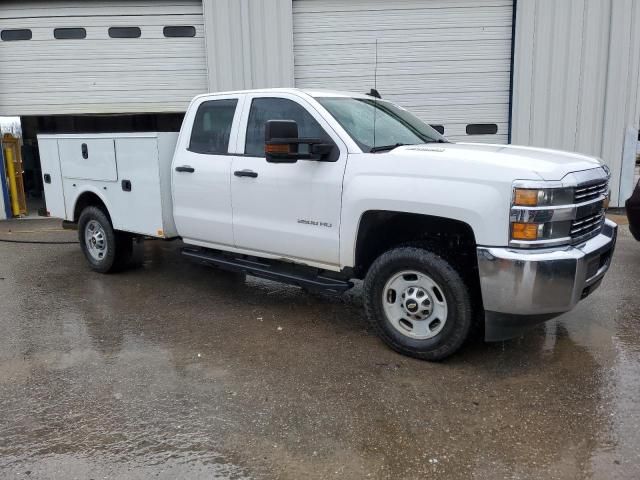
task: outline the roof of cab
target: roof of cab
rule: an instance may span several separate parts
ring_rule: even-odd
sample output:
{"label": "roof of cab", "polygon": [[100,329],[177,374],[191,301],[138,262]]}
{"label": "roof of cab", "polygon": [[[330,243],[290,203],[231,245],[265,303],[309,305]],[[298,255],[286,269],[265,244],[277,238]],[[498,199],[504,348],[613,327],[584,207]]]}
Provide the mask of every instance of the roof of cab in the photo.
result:
{"label": "roof of cab", "polygon": [[221,95],[248,94],[261,93],[259,94],[270,93],[277,93],[304,94],[315,98],[320,97],[334,97],[357,98],[371,98],[368,94],[359,93],[324,89],[309,89],[287,88],[265,88],[261,89],[255,89],[215,92],[207,93],[196,96],[194,99],[217,96]]}

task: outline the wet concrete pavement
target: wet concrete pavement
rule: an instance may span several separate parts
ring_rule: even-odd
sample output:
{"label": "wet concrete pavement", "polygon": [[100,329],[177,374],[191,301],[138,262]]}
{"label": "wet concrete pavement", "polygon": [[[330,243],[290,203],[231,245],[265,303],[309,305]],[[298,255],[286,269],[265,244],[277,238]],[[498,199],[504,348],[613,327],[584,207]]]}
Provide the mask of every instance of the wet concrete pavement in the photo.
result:
{"label": "wet concrete pavement", "polygon": [[[405,358],[391,351],[366,329],[359,288],[343,296],[311,295],[293,287],[232,275],[181,260],[175,243],[147,242],[144,267],[116,275],[99,275],[89,271],[77,245],[0,244],[0,478],[366,478],[529,479],[552,478],[640,479],[640,246],[622,226],[612,269],[599,289],[572,312],[516,340],[495,344],[476,342],[446,362],[435,364]],[[74,233],[57,231],[58,221],[0,222],[0,238],[74,241]]]}

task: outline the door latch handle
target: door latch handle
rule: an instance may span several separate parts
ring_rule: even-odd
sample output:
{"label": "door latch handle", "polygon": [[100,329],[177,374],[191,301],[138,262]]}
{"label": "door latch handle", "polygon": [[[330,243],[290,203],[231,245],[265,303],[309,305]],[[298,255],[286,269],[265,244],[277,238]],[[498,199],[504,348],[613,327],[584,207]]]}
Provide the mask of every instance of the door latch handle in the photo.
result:
{"label": "door latch handle", "polygon": [[48,184],[52,183],[51,182],[51,178],[50,174],[46,174],[45,172],[44,177],[44,182]]}
{"label": "door latch handle", "polygon": [[130,180],[122,180],[121,184],[122,190],[126,192],[130,192],[132,189],[132,185]]}
{"label": "door latch handle", "polygon": [[86,143],[82,143],[81,147],[81,151],[83,159],[88,159],[88,147]]}
{"label": "door latch handle", "polygon": [[182,172],[191,173],[195,172],[195,170],[193,167],[186,165],[182,165],[184,166],[179,166],[174,169],[178,172]]}
{"label": "door latch handle", "polygon": [[235,170],[234,175],[238,177],[245,177],[256,178],[258,177],[258,173],[251,170],[249,170],[245,169],[245,170],[236,171]]}

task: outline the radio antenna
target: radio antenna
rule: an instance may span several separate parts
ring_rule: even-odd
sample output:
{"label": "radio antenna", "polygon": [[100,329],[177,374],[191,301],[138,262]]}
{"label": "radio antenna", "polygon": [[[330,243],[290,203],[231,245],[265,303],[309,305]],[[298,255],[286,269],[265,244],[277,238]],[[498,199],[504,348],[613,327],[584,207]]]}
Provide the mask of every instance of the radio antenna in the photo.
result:
{"label": "radio antenna", "polygon": [[376,38],[375,41],[375,54],[374,75],[374,88],[377,93],[377,75],[378,55],[378,38]]}
{"label": "radio antenna", "polygon": [[376,127],[377,105],[377,100],[379,96],[377,89],[377,77],[378,55],[378,39],[376,36],[375,43],[375,53],[374,76],[374,93],[374,104],[373,127],[373,148],[377,147],[376,146]]}

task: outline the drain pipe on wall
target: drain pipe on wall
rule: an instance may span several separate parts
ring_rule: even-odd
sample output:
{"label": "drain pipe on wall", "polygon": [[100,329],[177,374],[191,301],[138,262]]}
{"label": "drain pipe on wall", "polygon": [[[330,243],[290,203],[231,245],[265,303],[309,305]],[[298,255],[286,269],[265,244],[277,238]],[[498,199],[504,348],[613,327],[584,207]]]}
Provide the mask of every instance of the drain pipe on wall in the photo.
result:
{"label": "drain pipe on wall", "polygon": [[622,160],[619,183],[619,204],[623,207],[626,201],[632,194],[635,187],[635,168],[638,145],[638,130],[630,126],[626,128],[622,153]]}

